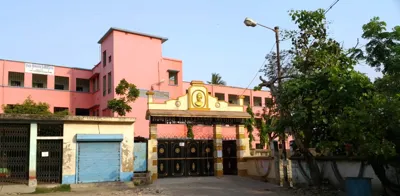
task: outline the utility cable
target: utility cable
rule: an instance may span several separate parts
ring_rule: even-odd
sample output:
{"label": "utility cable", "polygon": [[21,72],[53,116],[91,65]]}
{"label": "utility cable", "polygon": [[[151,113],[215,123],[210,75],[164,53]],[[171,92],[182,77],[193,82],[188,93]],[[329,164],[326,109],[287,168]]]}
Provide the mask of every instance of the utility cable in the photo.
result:
{"label": "utility cable", "polygon": [[[250,86],[258,75],[258,74],[263,66],[265,66],[265,62],[268,60],[266,58],[260,67],[257,71],[255,75],[247,87],[246,87],[241,95],[241,97]],[[335,0],[328,8],[324,13],[325,16],[340,0]],[[276,44],[276,42],[275,42],[272,47],[270,52],[267,54],[271,53],[274,48]],[[286,41],[290,39],[291,38],[286,38],[288,39],[278,40],[281,41]],[[298,35],[300,33],[298,32],[294,35]]]}
{"label": "utility cable", "polygon": [[[341,0],[335,0],[328,8],[324,13],[325,16],[337,3]],[[288,38],[280,40],[281,41],[286,41],[292,38]],[[295,35],[295,36],[299,34],[301,32],[297,32]]]}
{"label": "utility cable", "polygon": [[[263,66],[265,66],[265,64],[268,59],[266,58],[265,58],[259,69],[257,71],[255,75],[251,81],[248,85],[244,90],[241,95],[241,96],[245,93],[246,89],[247,91],[248,89],[258,75],[258,74]],[[276,44],[276,41],[271,48],[270,52],[268,53],[267,54],[267,55],[272,52]]]}

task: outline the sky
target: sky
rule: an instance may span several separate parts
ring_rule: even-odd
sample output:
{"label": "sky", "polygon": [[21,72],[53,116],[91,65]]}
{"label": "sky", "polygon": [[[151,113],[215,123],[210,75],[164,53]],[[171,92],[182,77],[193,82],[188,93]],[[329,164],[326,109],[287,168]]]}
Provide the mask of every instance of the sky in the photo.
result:
{"label": "sky", "polygon": [[[67,66],[72,67],[91,68],[100,61],[100,54],[98,41],[110,27],[117,27],[170,38],[163,45],[163,56],[183,60],[183,77],[185,81],[198,80],[209,81],[213,72],[219,73],[229,86],[251,87],[259,83],[258,78],[250,83],[264,61],[265,55],[270,52],[275,40],[273,32],[260,27],[246,27],[243,23],[245,17],[249,17],[264,25],[272,27],[279,26],[281,30],[290,30],[296,27],[288,15],[289,10],[328,8],[335,0],[283,0],[279,1],[261,0],[242,1],[238,0],[106,0],[15,0],[11,1],[2,1],[0,5],[0,59],[6,59]],[[362,33],[361,27],[373,17],[378,16],[387,23],[389,28],[400,25],[400,0],[341,0],[325,15],[330,22],[329,33],[346,47],[353,47]],[[381,75],[365,65],[360,65],[356,68],[373,79]],[[281,42],[281,49],[290,48],[290,42]],[[366,42],[360,39],[360,45]]]}

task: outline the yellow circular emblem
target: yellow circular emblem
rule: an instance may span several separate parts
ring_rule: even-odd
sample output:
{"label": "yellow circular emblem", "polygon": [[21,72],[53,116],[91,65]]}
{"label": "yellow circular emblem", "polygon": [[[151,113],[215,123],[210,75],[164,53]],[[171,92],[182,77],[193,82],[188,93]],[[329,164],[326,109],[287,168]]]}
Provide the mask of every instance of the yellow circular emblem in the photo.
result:
{"label": "yellow circular emblem", "polygon": [[175,151],[176,153],[180,153],[180,148],[176,148]]}
{"label": "yellow circular emblem", "polygon": [[162,148],[160,148],[159,151],[159,153],[163,154],[164,153],[164,149]]}

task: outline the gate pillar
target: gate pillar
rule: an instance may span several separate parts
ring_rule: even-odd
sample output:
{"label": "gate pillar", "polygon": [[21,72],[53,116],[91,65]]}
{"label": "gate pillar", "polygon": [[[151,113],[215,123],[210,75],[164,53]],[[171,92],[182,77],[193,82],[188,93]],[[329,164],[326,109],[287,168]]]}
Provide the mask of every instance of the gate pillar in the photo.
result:
{"label": "gate pillar", "polygon": [[246,143],[248,143],[248,142],[245,136],[245,129],[244,125],[236,125],[236,133],[237,157],[237,161],[238,175],[241,176],[246,176],[247,174],[246,162],[244,159],[244,157],[246,153],[247,147]]}
{"label": "gate pillar", "polygon": [[29,156],[29,175],[28,186],[33,187],[37,186],[36,170],[36,166],[37,160],[36,161],[37,155],[37,136],[38,130],[37,123],[31,123],[30,126],[30,138]]}
{"label": "gate pillar", "polygon": [[216,177],[222,177],[223,175],[223,169],[222,150],[222,126],[220,125],[215,125],[213,126],[214,144],[214,173]]}
{"label": "gate pillar", "polygon": [[150,124],[149,129],[150,134],[149,132],[150,137],[148,141],[148,160],[147,165],[148,163],[148,169],[150,173],[151,177],[151,181],[153,181],[157,180],[158,176],[158,161],[157,148],[158,144],[157,137],[157,124]]}

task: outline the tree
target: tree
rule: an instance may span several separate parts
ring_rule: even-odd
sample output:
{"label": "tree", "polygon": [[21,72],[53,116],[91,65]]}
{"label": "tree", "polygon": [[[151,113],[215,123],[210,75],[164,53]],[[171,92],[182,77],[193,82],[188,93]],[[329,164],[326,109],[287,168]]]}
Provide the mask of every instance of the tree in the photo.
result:
{"label": "tree", "polygon": [[226,83],[218,73],[212,73],[211,81],[206,82],[209,84],[220,85],[226,85]]}
{"label": "tree", "polygon": [[136,87],[136,85],[129,83],[124,79],[123,78],[115,89],[116,94],[120,97],[118,97],[108,101],[108,109],[110,109],[114,112],[116,112],[121,116],[125,116],[127,112],[131,112],[132,108],[129,104],[134,102],[139,96],[140,92],[139,91]]}
{"label": "tree", "polygon": [[254,138],[253,134],[254,128],[257,128],[259,132],[260,141],[260,145],[263,147],[271,141],[278,137],[277,124],[278,126],[278,120],[277,116],[273,107],[274,107],[272,100],[273,99],[267,99],[266,107],[263,109],[263,113],[261,118],[256,119],[253,112],[252,108],[249,106],[247,107],[246,111],[250,116],[250,118],[245,120],[245,126],[248,132],[249,136],[249,143],[251,147],[251,145]]}
{"label": "tree", "polygon": [[[339,148],[345,144],[351,144],[356,152],[369,157],[375,157],[393,154],[393,144],[384,137],[384,130],[364,126],[374,117],[370,114],[382,103],[376,93],[375,87],[368,77],[354,70],[356,62],[355,56],[348,51],[342,48],[338,42],[328,36],[324,10],[320,9],[315,11],[290,11],[291,19],[299,26],[297,32],[289,35],[292,41],[292,48],[287,52],[293,56],[290,63],[292,67],[281,78],[277,78],[273,73],[269,71],[269,80],[260,77],[261,81],[258,88],[266,87],[270,88],[278,114],[278,119],[277,131],[288,128],[290,134],[294,136],[296,145],[306,161],[310,171],[312,185],[321,186],[322,176],[314,156],[310,151],[310,148],[317,148],[322,150]],[[275,84],[278,79],[285,79],[280,87]]]}
{"label": "tree", "polygon": [[[28,96],[24,101],[22,104],[8,105],[4,105],[2,106],[4,113],[9,114],[29,114],[48,115],[52,115],[52,114],[49,110],[49,104],[44,102],[39,102],[37,103],[31,99],[31,96]],[[54,115],[61,115],[59,116],[69,115],[68,110],[67,110],[59,112],[55,112]]]}
{"label": "tree", "polygon": [[352,55],[358,57],[359,61],[364,61],[369,65],[378,71],[382,71],[383,77],[376,79],[374,83],[376,90],[376,101],[374,111],[371,110],[372,120],[368,126],[381,131],[386,140],[394,144],[396,148],[394,154],[385,154],[388,156],[377,156],[370,160],[370,162],[376,174],[382,183],[386,190],[394,195],[400,195],[400,185],[392,183],[386,176],[386,169],[385,165],[389,164],[400,169],[400,123],[398,119],[400,119],[400,26],[396,26],[390,31],[386,31],[386,23],[378,18],[380,17],[373,17],[370,22],[362,26],[363,31],[362,38],[369,40],[365,47],[365,51],[354,47]]}

